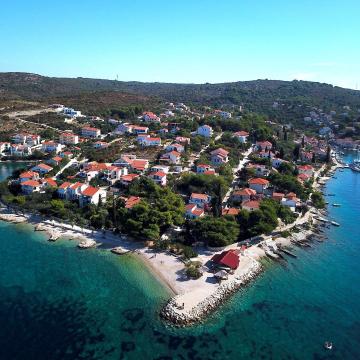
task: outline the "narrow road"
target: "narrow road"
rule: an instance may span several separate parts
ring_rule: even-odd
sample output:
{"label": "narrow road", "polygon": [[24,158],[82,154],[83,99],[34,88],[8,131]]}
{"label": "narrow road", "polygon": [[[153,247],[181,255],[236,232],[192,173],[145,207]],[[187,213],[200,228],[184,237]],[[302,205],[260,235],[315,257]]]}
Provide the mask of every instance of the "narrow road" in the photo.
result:
{"label": "narrow road", "polygon": [[244,158],[240,160],[237,166],[232,169],[234,176],[233,181],[227,192],[224,197],[222,203],[223,206],[227,206],[226,205],[231,194],[237,184],[238,179],[237,172],[241,170],[245,165],[248,161],[248,158],[251,153],[253,149],[253,146],[252,146],[243,154],[244,156]]}

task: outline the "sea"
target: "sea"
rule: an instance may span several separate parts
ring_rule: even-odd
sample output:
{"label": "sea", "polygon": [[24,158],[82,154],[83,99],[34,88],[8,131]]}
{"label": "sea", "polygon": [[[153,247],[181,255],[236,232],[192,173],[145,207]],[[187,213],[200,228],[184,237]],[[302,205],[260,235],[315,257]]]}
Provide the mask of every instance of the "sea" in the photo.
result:
{"label": "sea", "polygon": [[[327,239],[323,242],[314,241],[311,248],[295,248],[296,258],[288,258],[285,263],[267,262],[265,271],[246,288],[241,290],[203,323],[189,328],[175,328],[159,319],[159,310],[169,297],[169,293],[148,271],[139,260],[130,255],[116,256],[104,250],[78,250],[74,241],[64,240],[49,244],[43,234],[34,232],[30,225],[0,222],[0,360],[18,360],[137,359],[289,359],[360,359],[360,174],[345,168],[326,184],[325,192],[335,196],[327,196],[329,217],[342,225],[326,229]],[[0,163],[0,175],[5,178],[14,169],[12,164]],[[333,350],[324,349],[325,340],[333,343]],[[351,161],[353,154],[349,153],[344,161]],[[333,202],[340,203],[340,207],[331,206]]]}

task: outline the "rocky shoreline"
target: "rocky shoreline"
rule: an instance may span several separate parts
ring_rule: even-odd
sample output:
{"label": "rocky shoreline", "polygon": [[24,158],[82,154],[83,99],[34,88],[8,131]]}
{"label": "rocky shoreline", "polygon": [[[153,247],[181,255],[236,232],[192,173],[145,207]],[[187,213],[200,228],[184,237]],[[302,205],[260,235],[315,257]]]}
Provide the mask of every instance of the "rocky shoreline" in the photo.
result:
{"label": "rocky shoreline", "polygon": [[177,300],[181,295],[176,296],[170,299],[160,312],[160,317],[167,321],[168,321],[177,326],[186,326],[191,325],[202,320],[210,313],[214,311],[230,297],[234,293],[240,288],[245,286],[250,282],[262,271],[262,267],[260,263],[253,259],[252,264],[244,274],[238,276],[233,280],[220,285],[214,293],[198,304],[189,311],[183,311],[177,304]]}

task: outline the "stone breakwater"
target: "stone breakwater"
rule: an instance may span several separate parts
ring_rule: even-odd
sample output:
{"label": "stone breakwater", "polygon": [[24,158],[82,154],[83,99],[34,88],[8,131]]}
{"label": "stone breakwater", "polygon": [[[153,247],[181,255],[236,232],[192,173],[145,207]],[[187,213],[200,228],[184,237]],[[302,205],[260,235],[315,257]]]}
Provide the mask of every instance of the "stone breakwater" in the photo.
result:
{"label": "stone breakwater", "polygon": [[177,326],[186,326],[191,325],[204,319],[206,315],[216,310],[221,305],[234,293],[240,288],[245,286],[257,276],[261,272],[262,268],[261,264],[257,261],[253,259],[252,263],[244,274],[239,275],[235,275],[233,279],[229,280],[218,286],[214,293],[196,305],[189,311],[185,311],[177,305],[177,299],[182,295],[178,295],[170,299],[160,312],[161,317]]}

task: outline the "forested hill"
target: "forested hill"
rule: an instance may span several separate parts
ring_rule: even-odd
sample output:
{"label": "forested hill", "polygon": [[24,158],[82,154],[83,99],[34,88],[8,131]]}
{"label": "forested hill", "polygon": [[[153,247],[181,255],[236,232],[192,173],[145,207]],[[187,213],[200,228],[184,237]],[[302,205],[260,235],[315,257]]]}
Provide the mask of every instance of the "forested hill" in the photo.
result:
{"label": "forested hill", "polygon": [[62,78],[48,77],[26,73],[0,73],[0,99],[11,99],[44,100],[48,98],[71,96],[92,92],[105,91],[111,92],[118,91],[145,96],[154,96],[169,101],[179,101],[191,104],[205,104],[219,106],[225,104],[244,104],[249,110],[262,111],[271,107],[274,102],[284,103],[288,106],[301,104],[311,106],[321,107],[327,110],[333,109],[337,110],[347,105],[353,108],[360,108],[360,91],[341,88],[326,84],[303,81],[260,80],[214,84],[191,84],[157,83],[127,82],[112,80],[81,78]]}

